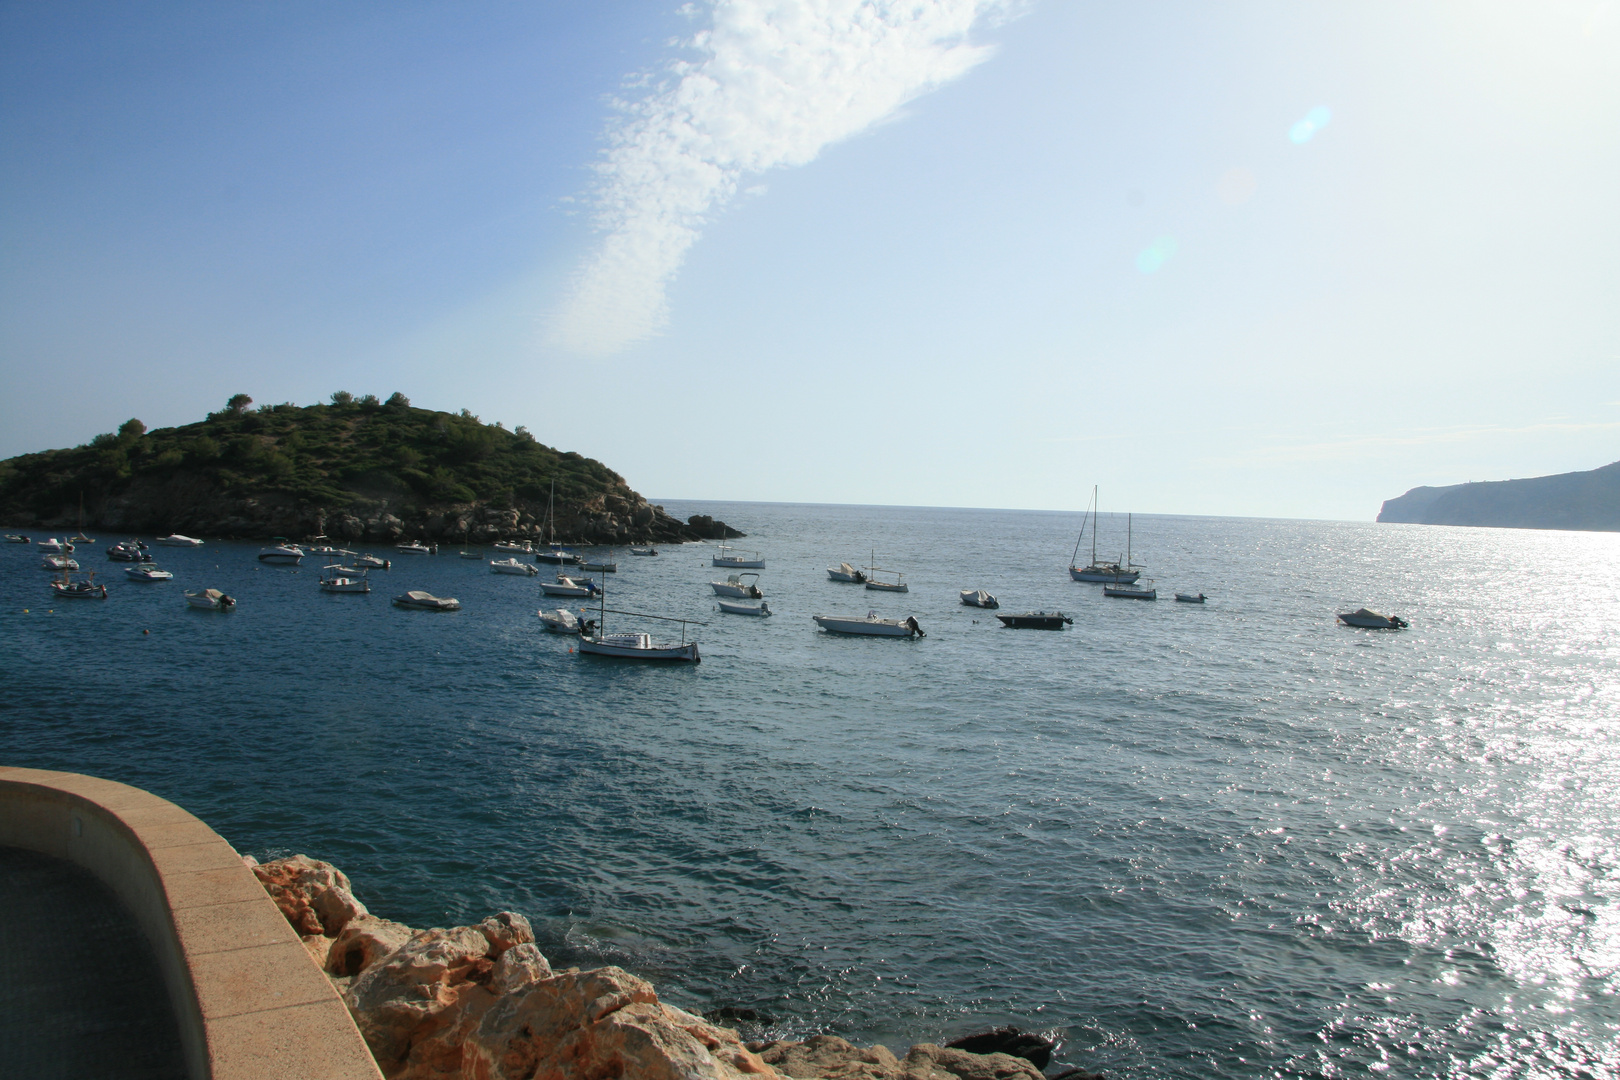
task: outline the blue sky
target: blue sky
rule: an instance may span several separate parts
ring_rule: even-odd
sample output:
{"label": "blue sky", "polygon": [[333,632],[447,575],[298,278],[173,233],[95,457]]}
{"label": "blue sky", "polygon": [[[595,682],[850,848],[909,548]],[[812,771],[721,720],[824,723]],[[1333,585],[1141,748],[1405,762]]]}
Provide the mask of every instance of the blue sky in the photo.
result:
{"label": "blue sky", "polygon": [[1080,508],[1097,482],[1116,510],[1366,519],[1410,486],[1591,468],[1620,458],[1620,8],[1610,3],[1144,3],[742,1],[719,4],[0,4],[0,456],[83,442],[135,415],[151,426],[190,422],[238,391],[265,403],[401,390],[422,406],[471,411],[606,461],[650,497]]}

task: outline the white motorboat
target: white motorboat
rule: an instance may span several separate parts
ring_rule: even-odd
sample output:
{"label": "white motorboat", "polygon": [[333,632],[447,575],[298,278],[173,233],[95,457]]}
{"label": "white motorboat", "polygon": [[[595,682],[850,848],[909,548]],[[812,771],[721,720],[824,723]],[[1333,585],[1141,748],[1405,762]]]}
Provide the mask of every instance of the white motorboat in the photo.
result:
{"label": "white motorboat", "polygon": [[739,553],[722,542],[712,560],[712,565],[716,567],[747,569],[764,569],[766,564],[760,553],[756,551]]}
{"label": "white motorboat", "polygon": [[192,538],[178,533],[174,533],[167,536],[157,538],[155,543],[165,546],[178,547],[193,547],[202,546],[204,542],[199,539]]}
{"label": "white motorboat", "polygon": [[1185,603],[1203,604],[1206,600],[1205,594],[1201,593],[1192,594],[1177,592],[1174,596],[1175,601]]}
{"label": "white motorboat", "polygon": [[110,545],[107,551],[108,558],[113,561],[128,562],[143,562],[148,561],[150,557],[144,544],[137,540],[131,539]]}
{"label": "white motorboat", "polygon": [[1156,601],[1156,589],[1151,581],[1144,584],[1137,584],[1134,577],[1128,582],[1122,577],[1118,582],[1105,585],[1102,591],[1105,597],[1120,598],[1151,601]]}
{"label": "white motorboat", "polygon": [[746,573],[741,575],[733,574],[728,576],[725,582],[709,582],[717,595],[755,599],[763,598],[763,594],[757,585],[759,575],[755,573]]}
{"label": "white motorboat", "polygon": [[143,581],[160,581],[171,580],[174,575],[170,572],[159,568],[153,564],[144,563],[139,565],[124,567],[124,573],[132,579]]}
{"label": "white motorboat", "polygon": [[357,557],[352,560],[355,566],[367,569],[389,569],[392,561],[383,559],[369,553]]}
{"label": "white motorboat", "polygon": [[307,554],[328,557],[341,557],[356,554],[349,550],[340,548],[330,545],[320,545],[306,548]]}
{"label": "white motorboat", "polygon": [[459,558],[469,560],[481,560],[483,557],[482,553],[475,550],[461,550],[459,553]]}
{"label": "white motorboat", "polygon": [[74,559],[67,555],[47,555],[41,561],[41,569],[55,572],[70,571],[76,571],[80,570],[80,564]]}
{"label": "white motorboat", "polygon": [[582,559],[578,564],[581,570],[590,572],[617,573],[617,561],[609,560],[601,560],[589,561]]}
{"label": "white motorboat", "polygon": [[74,545],[70,542],[64,542],[56,538],[48,538],[37,543],[37,550],[44,553],[57,554],[70,553],[74,551]]}
{"label": "white motorboat", "polygon": [[629,552],[632,556],[649,557],[657,556],[659,551],[654,547],[647,547],[643,548],[635,547],[630,547]]}
{"label": "white motorboat", "polygon": [[259,560],[266,563],[281,564],[298,564],[305,555],[304,550],[294,544],[282,543],[263,550],[258,555]]}
{"label": "white motorboat", "polygon": [[998,608],[999,604],[995,596],[984,590],[964,589],[959,594],[961,604],[969,606],[991,609]]}
{"label": "white motorboat", "polygon": [[913,615],[902,619],[882,619],[874,612],[869,612],[865,617],[816,615],[812,618],[821,629],[835,633],[857,635],[897,637],[921,637],[926,636]]}
{"label": "white motorboat", "polygon": [[[868,579],[865,583],[865,588],[869,590],[903,593],[909,592],[908,586],[903,580],[903,574],[897,571],[888,571],[873,567],[867,567]],[[893,580],[884,580],[877,577],[878,574],[893,574]]]}
{"label": "white motorboat", "polygon": [[1348,626],[1373,629],[1400,629],[1409,627],[1409,623],[1397,616],[1385,616],[1362,607],[1355,612],[1339,614],[1337,617],[1340,622]]}
{"label": "white motorboat", "polygon": [[560,609],[549,611],[543,609],[538,612],[538,616],[547,630],[552,633],[575,634],[594,629],[596,621],[583,618],[586,613],[582,610],[577,614],[566,609]]}
{"label": "white motorboat", "polygon": [[579,653],[625,659],[669,661],[701,662],[697,642],[667,643],[654,642],[648,633],[632,632],[605,634],[582,634],[578,647]]}
{"label": "white motorboat", "polygon": [[837,568],[827,568],[828,580],[839,582],[856,583],[866,583],[867,577],[865,573],[846,562],[841,562]]}
{"label": "white motorboat", "polygon": [[107,595],[107,586],[94,583],[94,572],[85,572],[83,580],[74,580],[71,570],[63,569],[60,578],[52,580],[49,584],[54,596],[58,598],[96,598],[105,599]]}
{"label": "white motorboat", "polygon": [[540,587],[543,593],[550,596],[581,597],[594,596],[598,590],[593,582],[581,582],[564,574],[559,574],[555,583],[540,582]]}
{"label": "white motorboat", "polygon": [[576,553],[561,547],[555,546],[535,552],[536,562],[557,565],[577,564],[580,560],[580,556]]}
{"label": "white motorboat", "polygon": [[370,583],[365,571],[353,571],[336,564],[323,567],[319,585],[322,591],[333,593],[370,593]]}
{"label": "white motorboat", "polygon": [[[1070,577],[1076,581],[1110,584],[1134,584],[1140,576],[1140,570],[1131,565],[1128,554],[1124,563],[1116,561],[1099,561],[1096,550],[1097,524],[1096,520],[1098,487],[1094,486],[1093,499],[1087,508],[1093,537],[1090,563],[1084,567],[1078,566],[1078,549],[1084,537],[1087,522],[1084,516],[1069,568]],[[1128,515],[1128,545],[1129,541],[1130,519]]]}
{"label": "white motorboat", "polygon": [[768,602],[762,601],[756,605],[721,599],[716,602],[721,611],[728,613],[751,616],[769,616],[773,614],[769,608]]}
{"label": "white motorboat", "polygon": [[526,540],[521,542],[500,540],[491,545],[494,550],[513,553],[532,554],[534,550],[532,543]]}
{"label": "white motorboat", "polygon": [[11,544],[28,544],[32,542],[30,537],[20,534],[5,534],[4,541]]}
{"label": "white motorboat", "polygon": [[455,611],[461,608],[459,600],[452,598],[440,598],[422,590],[412,590],[391,599],[394,605],[405,608],[440,611]]}
{"label": "white motorboat", "polygon": [[224,611],[233,608],[236,602],[233,598],[216,589],[209,588],[201,590],[184,592],[189,607],[205,610]]}
{"label": "white motorboat", "polygon": [[339,564],[333,564],[323,568],[323,572],[326,576],[363,577],[367,575],[369,568],[358,566],[346,566]]}
{"label": "white motorboat", "polygon": [[532,564],[524,563],[514,557],[503,560],[493,560],[489,562],[490,569],[494,573],[527,576],[533,576],[539,573],[538,567]]}
{"label": "white motorboat", "polygon": [[436,553],[436,546],[431,546],[418,542],[403,542],[396,545],[396,551],[403,553],[428,555]]}

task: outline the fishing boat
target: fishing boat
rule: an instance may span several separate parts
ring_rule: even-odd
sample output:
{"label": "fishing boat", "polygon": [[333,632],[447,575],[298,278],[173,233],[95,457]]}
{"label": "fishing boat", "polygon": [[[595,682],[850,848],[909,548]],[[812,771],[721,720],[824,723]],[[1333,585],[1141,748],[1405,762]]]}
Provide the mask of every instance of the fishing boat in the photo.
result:
{"label": "fishing boat", "polygon": [[264,563],[297,565],[305,555],[304,550],[295,544],[288,543],[281,538],[276,538],[282,542],[262,550],[258,556],[259,560]]}
{"label": "fishing boat", "polygon": [[160,545],[174,547],[197,547],[203,545],[204,541],[175,533],[166,536],[157,538],[155,542]]}
{"label": "fishing boat", "polygon": [[[868,567],[868,580],[864,583],[867,590],[903,593],[909,592],[909,588],[903,579],[903,574],[897,571],[888,571],[873,567]],[[876,574],[894,574],[893,581],[879,579]]]}
{"label": "fishing boat", "polygon": [[404,608],[439,611],[455,611],[461,608],[459,600],[452,598],[440,598],[422,590],[412,590],[391,599],[394,605]]}
{"label": "fishing boat", "polygon": [[581,581],[564,574],[558,574],[556,583],[541,582],[540,587],[543,593],[548,596],[587,597],[595,595],[599,590],[593,581]]}
{"label": "fishing boat", "polygon": [[999,614],[995,617],[1007,628],[1051,630],[1061,630],[1067,625],[1072,625],[1073,619],[1060,612],[1048,613],[1043,611],[1017,614]]}
{"label": "fishing boat", "polygon": [[1337,617],[1339,622],[1351,627],[1373,629],[1401,629],[1409,627],[1409,623],[1397,616],[1385,616],[1362,607],[1354,612],[1339,614]]}
{"label": "fishing boat", "polygon": [[162,581],[171,580],[174,575],[170,572],[159,568],[155,565],[150,563],[143,563],[139,565],[126,567],[123,572],[133,580],[146,581]]}
{"label": "fishing boat", "polygon": [[882,619],[874,612],[869,612],[865,617],[815,615],[812,620],[823,630],[833,633],[856,635],[896,637],[925,637],[914,615],[901,619]]}
{"label": "fishing boat", "polygon": [[436,545],[431,546],[418,542],[403,542],[396,545],[396,551],[403,553],[428,555],[436,553]]}
{"label": "fishing boat", "polygon": [[53,595],[59,598],[98,598],[105,599],[107,595],[106,585],[94,583],[94,572],[85,572],[82,580],[74,580],[72,569],[63,569],[60,578],[53,580],[49,583]]}
{"label": "fishing boat", "polygon": [[712,565],[716,567],[744,569],[764,569],[766,564],[760,553],[756,551],[738,552],[721,541],[717,552],[712,559]]}
{"label": "fishing boat", "polygon": [[113,561],[138,563],[148,561],[150,557],[145,545],[136,540],[126,540],[110,545],[107,551],[108,558]]}
{"label": "fishing boat", "polygon": [[1102,591],[1105,597],[1152,601],[1156,601],[1156,589],[1151,581],[1144,584],[1138,583],[1133,579],[1127,582],[1122,578],[1119,582],[1105,585]]}
{"label": "fishing boat", "polygon": [[224,611],[229,610],[235,606],[236,600],[217,589],[209,588],[201,590],[185,592],[185,599],[190,607],[203,610]]}
{"label": "fishing boat", "polygon": [[629,550],[630,555],[642,557],[653,557],[659,554],[655,547],[631,547]]}
{"label": "fishing boat", "polygon": [[[1088,508],[1092,537],[1091,562],[1085,567],[1078,566],[1078,549],[1085,536],[1087,521],[1083,516],[1081,528],[1068,569],[1072,579],[1076,581],[1099,583],[1134,583],[1140,575],[1140,570],[1130,564],[1128,554],[1124,565],[1117,561],[1099,561],[1096,552],[1097,522],[1097,502],[1098,488],[1094,486],[1093,498]],[[1130,520],[1128,516],[1128,544],[1129,538]]]}
{"label": "fishing boat", "polygon": [[995,596],[982,589],[964,589],[959,592],[960,603],[964,605],[990,609],[999,608],[999,603]]}
{"label": "fishing boat", "polygon": [[80,564],[69,555],[47,555],[41,561],[40,568],[52,572],[70,571],[76,571],[80,570]]}
{"label": "fishing boat", "polygon": [[[686,641],[686,627],[690,620],[605,608],[606,588],[602,588],[597,628],[581,633],[578,649],[581,654],[623,659],[696,663],[701,662],[697,642]],[[679,622],[682,626],[680,643],[654,641],[649,633],[639,632],[606,633],[606,617],[608,613],[668,622]]]}
{"label": "fishing boat", "polygon": [[754,599],[761,599],[764,595],[757,585],[759,575],[755,573],[746,573],[741,575],[733,574],[728,576],[725,582],[709,582],[716,595]]}
{"label": "fishing boat", "polygon": [[586,571],[606,573],[617,573],[617,561],[609,560],[599,560],[591,561],[582,559],[578,564],[581,570]]}
{"label": "fishing boat", "polygon": [[503,560],[492,560],[489,564],[492,573],[528,576],[533,576],[539,573],[538,567],[532,564],[524,563],[514,557]]}
{"label": "fishing boat", "polygon": [[305,549],[308,554],[326,557],[341,557],[355,554],[354,552],[327,544],[323,544]]}
{"label": "fishing boat", "polygon": [[751,616],[769,616],[773,614],[769,608],[768,602],[762,601],[758,605],[753,605],[736,601],[722,599],[717,601],[719,610],[728,613]]}
{"label": "fishing boat", "polygon": [[839,582],[856,583],[865,583],[868,575],[846,562],[841,562],[837,568],[827,568],[828,580]]}
{"label": "fishing boat", "polygon": [[330,593],[369,593],[371,589],[369,581],[365,576],[353,577],[335,574],[330,576],[323,576],[319,581],[319,587],[322,591]]}
{"label": "fishing boat", "polygon": [[513,553],[532,554],[535,549],[530,541],[511,541],[499,540],[491,545],[494,550]]}
{"label": "fishing boat", "polygon": [[565,609],[559,609],[548,611],[542,609],[537,613],[546,630],[553,633],[575,634],[594,629],[595,621],[584,618],[586,612],[582,609],[577,615]]}
{"label": "fishing boat", "polygon": [[556,541],[554,508],[555,494],[555,478],[551,484],[546,520],[543,526],[543,531],[549,531],[549,547],[535,553],[535,561],[554,565],[573,564],[579,562],[579,555],[560,546]]}
{"label": "fishing boat", "polygon": [[1174,596],[1175,601],[1184,603],[1201,604],[1205,603],[1206,599],[1205,594],[1201,593],[1192,594],[1177,592]]}
{"label": "fishing boat", "polygon": [[352,561],[355,566],[366,569],[389,569],[392,561],[383,559],[368,553],[356,557]]}
{"label": "fishing boat", "polygon": [[339,564],[332,564],[323,568],[323,574],[330,576],[338,576],[354,578],[367,576],[369,568],[358,566],[347,566]]}

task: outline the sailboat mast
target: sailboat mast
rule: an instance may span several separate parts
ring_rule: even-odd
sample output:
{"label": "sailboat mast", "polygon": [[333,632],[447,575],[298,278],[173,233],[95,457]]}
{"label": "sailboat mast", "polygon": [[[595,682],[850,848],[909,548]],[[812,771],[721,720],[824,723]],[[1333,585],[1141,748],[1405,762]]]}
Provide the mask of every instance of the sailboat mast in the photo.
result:
{"label": "sailboat mast", "polygon": [[1098,529],[1097,524],[1097,518],[1099,509],[1098,504],[1098,487],[1094,485],[1093,511],[1092,516],[1093,533],[1091,565],[1096,566],[1096,537]]}
{"label": "sailboat mast", "polygon": [[1071,557],[1071,568],[1077,564],[1078,554],[1078,549],[1083,540],[1086,527],[1086,518],[1090,513],[1096,497],[1096,491],[1094,487],[1094,495],[1092,503],[1088,504],[1087,512],[1082,516],[1082,527],[1079,533],[1073,553]]}

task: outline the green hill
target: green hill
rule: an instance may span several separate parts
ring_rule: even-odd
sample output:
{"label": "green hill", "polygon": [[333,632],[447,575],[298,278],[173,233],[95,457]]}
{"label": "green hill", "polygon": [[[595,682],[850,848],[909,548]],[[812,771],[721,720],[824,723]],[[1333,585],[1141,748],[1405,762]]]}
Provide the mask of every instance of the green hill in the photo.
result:
{"label": "green hill", "polygon": [[416,408],[397,392],[385,402],[338,392],[329,404],[260,406],[241,394],[199,423],[150,431],[137,419],[80,447],[27,454],[0,462],[0,520],[20,527],[67,528],[77,525],[82,500],[85,528],[112,532],[169,533],[245,539],[326,534],[346,540],[392,541],[404,537],[486,542],[503,537],[540,539],[554,482],[556,537],[564,543],[648,543],[742,535],[703,516],[680,522],[630,489],[621,476],[596,460],[540,444],[524,429],[487,425],[465,410],[458,414]]}

